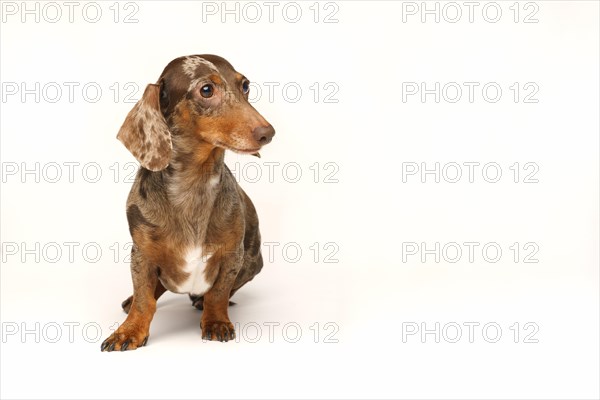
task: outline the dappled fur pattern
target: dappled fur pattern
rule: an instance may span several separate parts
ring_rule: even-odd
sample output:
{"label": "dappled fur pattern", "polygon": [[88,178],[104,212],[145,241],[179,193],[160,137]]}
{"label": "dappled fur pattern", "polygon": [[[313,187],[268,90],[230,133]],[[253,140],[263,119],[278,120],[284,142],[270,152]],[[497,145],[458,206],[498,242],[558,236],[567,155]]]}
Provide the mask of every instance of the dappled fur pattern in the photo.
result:
{"label": "dappled fur pattern", "polygon": [[[178,58],[167,65],[157,84],[148,85],[143,97],[132,109],[117,136],[138,160],[141,165],[127,200],[126,213],[133,242],[131,269],[134,293],[121,304],[128,315],[125,321],[102,345],[102,351],[129,350],[146,345],[157,299],[167,290],[186,294],[184,282],[189,281],[191,273],[184,268],[188,263],[190,249],[200,249],[205,266],[201,273],[202,293],[189,293],[197,307],[202,309],[201,326],[203,338],[224,341],[234,338],[235,332],[228,315],[229,298],[261,270],[263,263],[261,255],[257,213],[250,199],[241,188],[224,162],[225,149],[253,155],[274,136],[274,129],[248,102],[248,95],[243,89],[246,78],[235,71],[227,61],[217,56],[204,55]],[[213,86],[213,94],[206,99],[199,90],[208,84]]]}

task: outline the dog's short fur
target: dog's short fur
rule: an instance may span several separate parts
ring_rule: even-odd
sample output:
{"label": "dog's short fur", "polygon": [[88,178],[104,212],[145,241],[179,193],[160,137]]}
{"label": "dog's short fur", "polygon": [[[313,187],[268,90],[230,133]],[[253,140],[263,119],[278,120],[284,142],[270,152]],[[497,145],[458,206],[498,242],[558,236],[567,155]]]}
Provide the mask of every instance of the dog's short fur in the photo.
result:
{"label": "dog's short fur", "polygon": [[189,293],[195,307],[203,310],[200,324],[203,339],[226,341],[235,337],[234,328],[228,317],[229,298],[261,270],[263,263],[260,248],[260,236],[255,208],[224,163],[224,150],[257,155],[261,147],[270,142],[275,132],[273,128],[248,102],[249,81],[224,59],[213,55],[195,55],[174,59],[164,70],[157,83],[148,85],[142,98],[129,113],[117,137],[138,160],[141,165],[127,201],[126,213],[133,242],[131,268],[134,294],[121,304],[128,315],[125,321],[101,346],[102,351],[132,350],[145,345],[148,339],[150,324],[156,309],[156,300],[167,290],[177,293]]}

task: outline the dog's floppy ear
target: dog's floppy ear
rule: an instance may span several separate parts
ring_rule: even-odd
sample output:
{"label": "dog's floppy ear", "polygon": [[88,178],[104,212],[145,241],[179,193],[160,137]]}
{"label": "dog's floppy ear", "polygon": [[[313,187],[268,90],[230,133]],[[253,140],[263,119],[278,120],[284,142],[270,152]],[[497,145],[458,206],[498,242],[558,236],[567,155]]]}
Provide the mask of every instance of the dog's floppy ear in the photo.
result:
{"label": "dog's floppy ear", "polygon": [[148,84],[142,97],[136,104],[126,117],[125,121],[119,131],[117,137],[134,156],[140,163],[142,167],[152,171],[159,171],[167,167],[171,156],[172,146],[171,136],[166,122],[160,110],[159,100],[160,92],[160,86],[155,84]]}

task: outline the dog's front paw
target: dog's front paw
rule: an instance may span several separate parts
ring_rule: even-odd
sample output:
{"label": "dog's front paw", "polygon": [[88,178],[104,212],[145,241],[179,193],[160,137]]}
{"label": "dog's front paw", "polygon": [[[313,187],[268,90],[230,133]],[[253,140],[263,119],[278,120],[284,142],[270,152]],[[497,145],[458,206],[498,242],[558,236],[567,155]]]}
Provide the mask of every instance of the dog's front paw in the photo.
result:
{"label": "dog's front paw", "polygon": [[124,323],[110,336],[101,344],[101,351],[120,351],[133,350],[146,345],[148,338],[148,332],[138,329],[134,326]]}
{"label": "dog's front paw", "polygon": [[201,323],[202,334],[202,338],[206,340],[217,340],[223,342],[235,339],[235,332],[234,327],[232,323],[228,321],[209,321],[211,320],[204,321],[204,319]]}

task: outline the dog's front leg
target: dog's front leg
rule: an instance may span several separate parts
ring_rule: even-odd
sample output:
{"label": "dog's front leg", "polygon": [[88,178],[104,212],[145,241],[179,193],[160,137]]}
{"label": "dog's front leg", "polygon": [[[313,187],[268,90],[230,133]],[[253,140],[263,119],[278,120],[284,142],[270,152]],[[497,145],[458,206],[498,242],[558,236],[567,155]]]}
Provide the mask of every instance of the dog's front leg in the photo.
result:
{"label": "dog's front leg", "polygon": [[201,322],[202,338],[208,340],[217,340],[226,342],[235,338],[235,332],[234,327],[228,316],[229,299],[237,276],[242,266],[242,250],[239,249],[233,252],[224,252],[220,251],[211,257],[210,261],[214,270],[218,274],[210,290],[203,295],[203,311]]}
{"label": "dog's front leg", "polygon": [[156,310],[156,300],[154,295],[158,282],[158,272],[157,268],[149,263],[134,246],[131,257],[131,270],[134,289],[133,299],[130,310],[126,319],[122,325],[109,337],[102,344],[101,351],[126,350],[133,350],[146,344],[149,334],[150,324]]}

